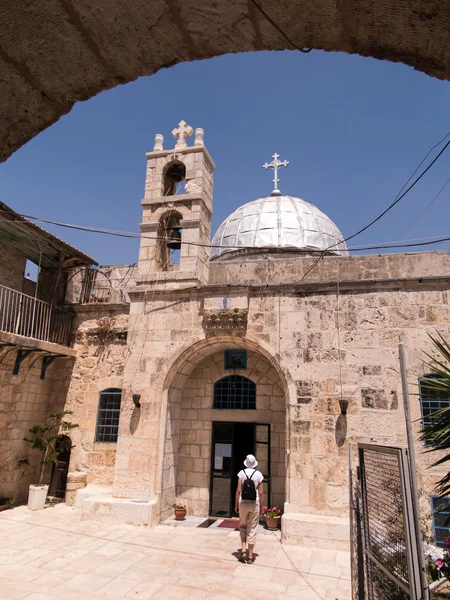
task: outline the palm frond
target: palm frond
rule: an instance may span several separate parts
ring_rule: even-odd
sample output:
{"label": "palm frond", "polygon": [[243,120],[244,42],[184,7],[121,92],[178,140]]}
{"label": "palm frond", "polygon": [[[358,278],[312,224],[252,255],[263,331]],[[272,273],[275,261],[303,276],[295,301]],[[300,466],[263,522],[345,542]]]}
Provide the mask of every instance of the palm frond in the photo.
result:
{"label": "palm frond", "polygon": [[[441,392],[450,400],[450,343],[438,332],[435,336],[428,334],[439,356],[437,357],[425,352],[429,360],[425,364],[430,370],[430,374],[420,378],[420,391],[422,395],[424,391],[433,392]],[[450,462],[450,405],[427,415],[428,422],[422,426],[420,439],[428,446],[427,452],[446,451],[446,453],[433,463],[432,467],[443,465]],[[449,472],[436,483],[435,490],[439,496],[444,496],[450,493],[450,472]]]}

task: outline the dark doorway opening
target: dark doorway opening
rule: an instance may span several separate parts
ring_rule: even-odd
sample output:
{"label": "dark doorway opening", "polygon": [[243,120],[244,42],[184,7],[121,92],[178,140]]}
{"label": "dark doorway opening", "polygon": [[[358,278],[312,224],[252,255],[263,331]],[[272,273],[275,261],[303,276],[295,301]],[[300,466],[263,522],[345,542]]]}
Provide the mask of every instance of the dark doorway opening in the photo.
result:
{"label": "dark doorway opening", "polygon": [[67,436],[62,434],[58,436],[56,443],[56,449],[60,451],[57,462],[53,464],[51,480],[48,495],[58,498],[64,498],[65,496],[69,466],[71,449],[72,444],[70,438]]}
{"label": "dark doorway opening", "polygon": [[238,480],[237,479],[237,473],[245,467],[243,463],[248,454],[255,454],[255,424],[251,423],[234,423],[233,465],[233,471],[234,477],[232,477],[231,486],[231,506],[232,516],[236,515],[234,510],[235,498]]}
{"label": "dark doorway opening", "polygon": [[212,433],[211,468],[210,495],[210,516],[225,517],[237,516],[234,510],[237,485],[237,473],[244,468],[243,462],[248,454],[255,454],[259,462],[258,469],[264,474],[264,484],[265,502],[270,504],[270,425],[239,422],[213,422]]}

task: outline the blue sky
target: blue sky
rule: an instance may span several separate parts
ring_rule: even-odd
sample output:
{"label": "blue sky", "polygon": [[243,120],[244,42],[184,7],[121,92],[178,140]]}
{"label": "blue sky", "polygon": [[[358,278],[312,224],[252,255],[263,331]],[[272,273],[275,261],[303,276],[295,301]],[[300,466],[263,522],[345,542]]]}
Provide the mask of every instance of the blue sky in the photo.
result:
{"label": "blue sky", "polygon": [[[205,130],[205,143],[216,164],[212,232],[228,214],[245,202],[270,194],[272,175],[261,167],[276,152],[291,165],[280,172],[280,191],[314,203],[334,220],[345,236],[349,236],[387,207],[428,150],[450,130],[450,83],[438,81],[401,64],[320,51],[304,54],[294,51],[231,55],[205,61],[182,64],[101,94],[75,106],[71,112],[27,144],[0,167],[0,199],[19,212],[70,223],[138,232],[145,175],[145,152],[152,150],[155,132],[164,134],[166,149],[176,143],[170,133],[181,119]],[[349,244],[357,245],[398,239],[399,234],[422,210],[450,175],[450,147],[422,182],[381,221]],[[101,264],[136,262],[138,246],[136,241],[48,227],[54,233],[96,258]],[[450,234],[450,184],[421,218],[403,235],[403,239]],[[435,249],[449,249],[448,242]]]}

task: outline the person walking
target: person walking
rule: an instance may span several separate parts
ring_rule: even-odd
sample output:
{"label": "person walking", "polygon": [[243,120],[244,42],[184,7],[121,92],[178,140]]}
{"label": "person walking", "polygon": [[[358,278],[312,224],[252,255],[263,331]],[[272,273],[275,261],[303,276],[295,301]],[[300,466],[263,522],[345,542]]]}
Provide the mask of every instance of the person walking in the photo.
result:
{"label": "person walking", "polygon": [[259,521],[259,515],[263,513],[263,487],[262,483],[264,478],[261,472],[255,469],[258,464],[256,457],[249,453],[244,462],[245,468],[238,473],[238,484],[236,492],[235,507],[235,512],[239,514],[240,524],[241,552],[239,560],[250,565],[254,562],[253,552],[256,538],[256,534]]}

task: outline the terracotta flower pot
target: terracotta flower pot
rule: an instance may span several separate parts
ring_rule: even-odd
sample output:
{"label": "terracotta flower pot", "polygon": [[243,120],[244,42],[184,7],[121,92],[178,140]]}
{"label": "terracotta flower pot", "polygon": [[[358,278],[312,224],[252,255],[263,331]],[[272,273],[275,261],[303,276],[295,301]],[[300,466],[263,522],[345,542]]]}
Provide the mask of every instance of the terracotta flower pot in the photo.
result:
{"label": "terracotta flower pot", "polygon": [[3,504],[1,505],[0,506],[0,512],[6,510],[10,508],[10,505],[8,504]]}
{"label": "terracotta flower pot", "polygon": [[266,521],[266,525],[267,529],[271,531],[277,531],[280,525],[281,516],[271,517],[265,516]]}
{"label": "terracotta flower pot", "polygon": [[185,520],[186,516],[186,509],[175,509],[175,520],[180,521],[181,521]]}

